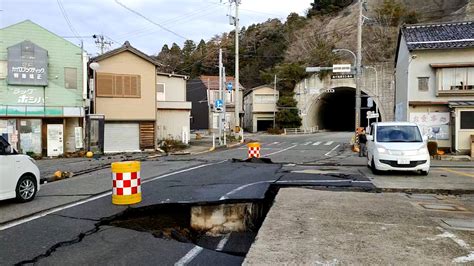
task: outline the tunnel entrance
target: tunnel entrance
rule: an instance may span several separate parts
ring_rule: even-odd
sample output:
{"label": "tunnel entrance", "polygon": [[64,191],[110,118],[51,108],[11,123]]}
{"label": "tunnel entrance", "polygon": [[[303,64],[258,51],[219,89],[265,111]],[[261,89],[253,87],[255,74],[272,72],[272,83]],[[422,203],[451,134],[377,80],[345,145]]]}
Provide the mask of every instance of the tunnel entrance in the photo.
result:
{"label": "tunnel entrance", "polygon": [[[354,131],[355,127],[355,89],[350,87],[339,87],[332,90],[329,90],[321,94],[317,101],[316,112],[316,122],[319,127],[319,129],[333,131]],[[369,124],[366,117],[367,111],[371,111],[375,113],[376,107],[375,101],[370,109],[367,106],[367,99],[369,98],[367,94],[361,91],[361,113],[360,115],[361,127],[365,127]],[[374,118],[369,122],[375,122]],[[382,121],[380,117],[378,121]]]}

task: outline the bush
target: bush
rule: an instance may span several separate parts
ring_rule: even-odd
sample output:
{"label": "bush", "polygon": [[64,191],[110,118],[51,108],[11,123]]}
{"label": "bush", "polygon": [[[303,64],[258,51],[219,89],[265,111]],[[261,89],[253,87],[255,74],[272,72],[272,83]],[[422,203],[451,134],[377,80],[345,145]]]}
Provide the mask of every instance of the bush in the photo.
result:
{"label": "bush", "polygon": [[267,131],[268,135],[269,134],[279,135],[284,133],[284,130],[279,128],[268,128]]}
{"label": "bush", "polygon": [[178,140],[172,139],[164,139],[160,144],[160,148],[166,152],[167,153],[182,150],[188,147],[187,146],[187,145]]}

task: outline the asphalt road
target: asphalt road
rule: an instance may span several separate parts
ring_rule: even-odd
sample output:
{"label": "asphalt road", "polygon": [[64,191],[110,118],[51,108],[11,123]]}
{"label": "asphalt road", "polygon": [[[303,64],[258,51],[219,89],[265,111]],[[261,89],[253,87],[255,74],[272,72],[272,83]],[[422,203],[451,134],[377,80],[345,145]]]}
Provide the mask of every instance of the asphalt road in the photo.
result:
{"label": "asphalt road", "polygon": [[[158,238],[149,233],[111,226],[103,222],[124,212],[129,207],[112,205],[110,197],[110,169],[104,169],[69,179],[44,185],[34,201],[26,204],[18,204],[11,201],[0,202],[0,261],[4,264],[11,264],[36,262],[40,264],[171,264],[217,264],[240,265],[244,258],[233,253],[237,246],[252,243],[248,238],[234,234],[215,241],[215,248],[202,248],[191,243],[185,243]],[[274,164],[258,164],[234,162],[230,159],[246,159],[248,150],[245,146],[196,155],[163,157],[142,162],[143,202],[129,208],[143,208],[160,204],[198,204],[254,201],[263,199],[270,186],[316,186],[322,188],[363,190],[368,191],[374,188],[370,179],[358,167],[323,166],[354,157],[347,147],[352,133],[338,133],[333,132],[305,135],[279,136],[262,135],[253,137],[262,144],[261,155],[272,160]],[[324,165],[315,168],[309,165]]]}

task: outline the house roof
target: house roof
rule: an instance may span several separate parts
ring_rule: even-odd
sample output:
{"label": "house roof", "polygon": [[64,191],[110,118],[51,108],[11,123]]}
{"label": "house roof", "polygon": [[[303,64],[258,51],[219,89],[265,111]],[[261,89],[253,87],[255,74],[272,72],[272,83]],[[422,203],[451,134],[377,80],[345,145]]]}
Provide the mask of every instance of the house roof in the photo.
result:
{"label": "house roof", "polygon": [[409,50],[434,49],[442,49],[465,48],[474,47],[474,21],[466,21],[462,22],[443,23],[429,24],[404,25],[401,29],[401,34],[403,34]]}
{"label": "house roof", "polygon": [[[211,90],[218,90],[219,88],[219,76],[213,76],[203,75],[199,77],[199,78],[203,84]],[[230,81],[234,83],[234,77],[230,76],[226,76],[226,81],[228,82]],[[245,90],[241,83],[239,87],[240,91]],[[225,89],[227,88],[222,88]]]}
{"label": "house roof", "polygon": [[177,77],[182,78],[186,80],[190,79],[189,78],[189,76],[172,73],[158,72],[157,71],[157,75],[164,76],[173,77]]}
{"label": "house roof", "polygon": [[449,103],[450,107],[470,107],[474,108],[474,101],[450,101]]}
{"label": "house roof", "polygon": [[245,96],[254,91],[262,88],[273,88],[273,86],[271,85],[263,84],[265,85],[261,85],[253,88],[247,89],[244,91],[244,96]]}
{"label": "house roof", "polygon": [[91,61],[100,61],[126,51],[128,51],[147,61],[156,66],[160,66],[163,65],[150,56],[146,54],[134,47],[130,45],[131,44],[127,41],[120,47],[115,49],[98,56],[91,59]]}

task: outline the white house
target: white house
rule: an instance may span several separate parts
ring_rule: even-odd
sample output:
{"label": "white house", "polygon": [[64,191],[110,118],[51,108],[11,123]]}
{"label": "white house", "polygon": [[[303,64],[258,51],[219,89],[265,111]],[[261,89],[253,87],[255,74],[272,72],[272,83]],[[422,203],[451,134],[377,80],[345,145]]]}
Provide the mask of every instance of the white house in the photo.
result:
{"label": "white house", "polygon": [[258,87],[253,88],[245,92],[244,99],[244,108],[245,112],[244,117],[244,128],[250,132],[264,131],[269,128],[273,128],[275,115],[277,111],[276,103],[279,97],[279,92],[272,87],[267,85],[263,85]]}
{"label": "white house", "polygon": [[429,135],[431,139],[437,140],[439,147],[449,148],[455,153],[466,153],[470,150],[471,140],[471,135],[474,135],[474,21],[465,22],[407,25],[402,27],[399,33],[397,51],[395,62],[395,80],[396,84],[395,101],[395,117],[397,121],[408,121],[415,122],[422,126],[424,133]]}

